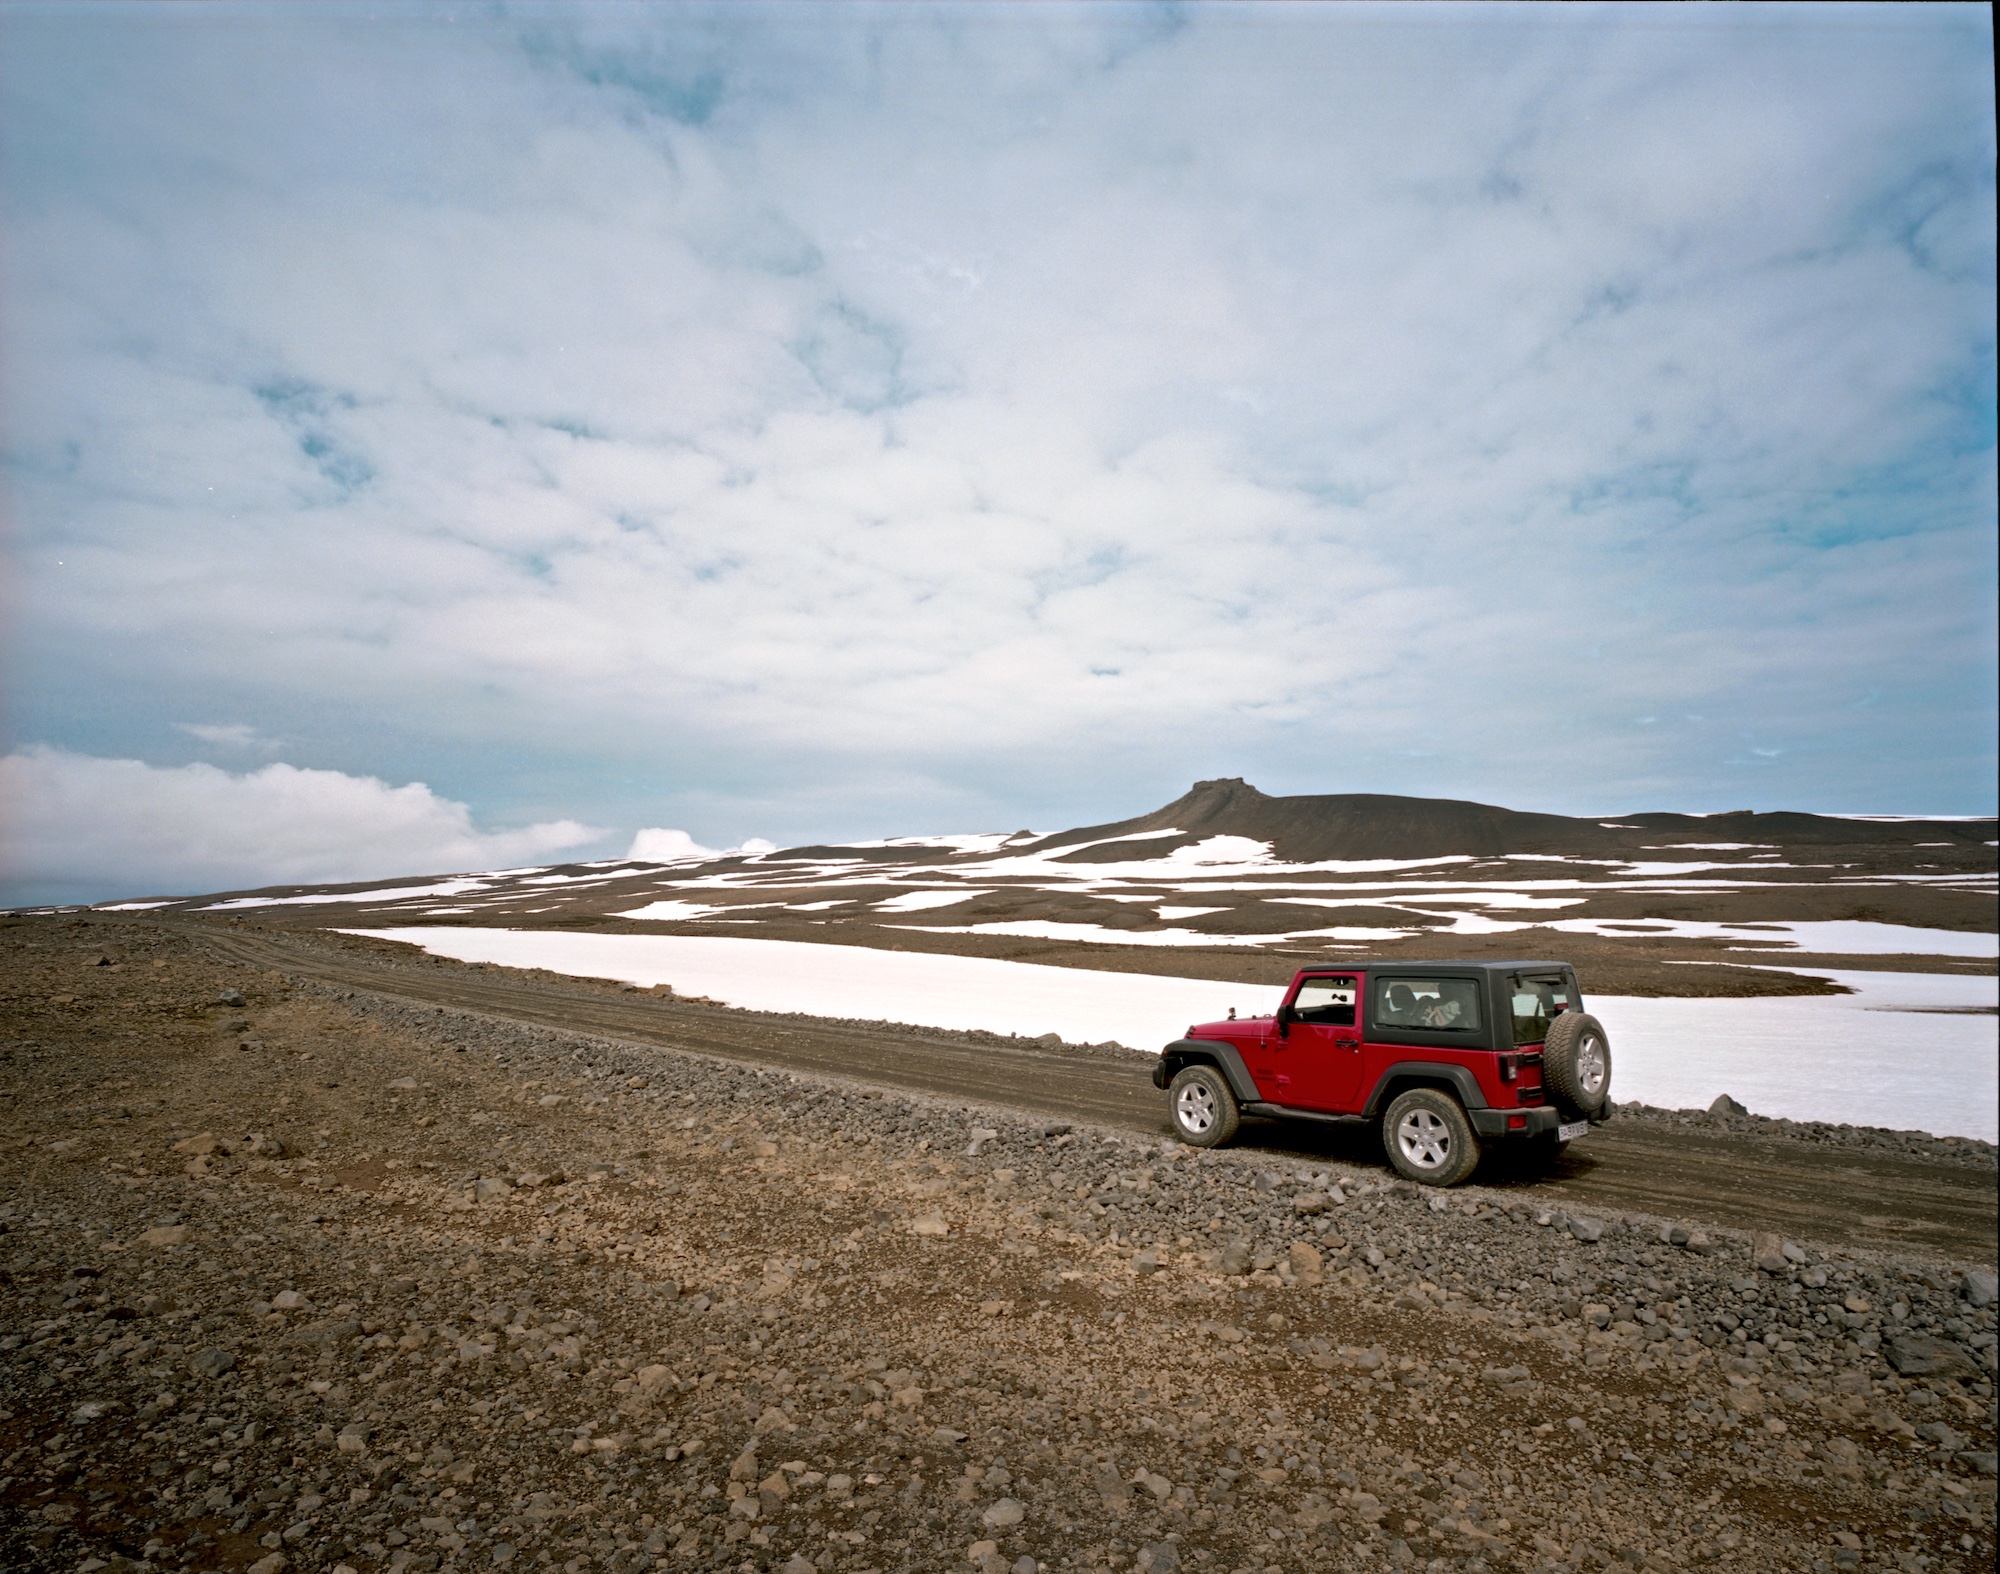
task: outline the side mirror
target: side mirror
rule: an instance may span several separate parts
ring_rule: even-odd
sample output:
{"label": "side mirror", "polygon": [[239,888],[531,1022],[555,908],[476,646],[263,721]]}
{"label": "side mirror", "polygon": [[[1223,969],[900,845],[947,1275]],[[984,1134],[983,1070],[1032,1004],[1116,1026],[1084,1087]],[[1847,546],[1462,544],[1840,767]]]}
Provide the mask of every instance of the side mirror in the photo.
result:
{"label": "side mirror", "polygon": [[1275,1023],[1278,1035],[1282,1037],[1288,1037],[1290,1024],[1296,1019],[1296,1012],[1293,1006],[1288,1003],[1280,1006],[1275,1014]]}

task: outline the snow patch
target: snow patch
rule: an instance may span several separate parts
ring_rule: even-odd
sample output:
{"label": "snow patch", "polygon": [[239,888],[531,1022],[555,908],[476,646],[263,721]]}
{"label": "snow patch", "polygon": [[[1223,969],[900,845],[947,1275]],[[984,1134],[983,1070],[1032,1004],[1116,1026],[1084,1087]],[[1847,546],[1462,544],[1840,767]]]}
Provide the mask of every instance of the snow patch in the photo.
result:
{"label": "snow patch", "polygon": [[[1613,1098],[1671,1107],[1704,1107],[1726,1091],[1758,1114],[2000,1139],[1995,1019],[1987,1014],[2000,998],[1994,977],[1810,970],[1855,991],[1851,995],[1728,999],[1661,999],[1591,995],[1584,1003],[1606,1026],[1614,1057]],[[410,943],[451,958],[671,987],[743,1008],[1029,1035],[1053,1031],[1074,1042],[1113,1041],[1152,1052],[1194,1023],[1269,1013],[1283,997],[1282,988],[790,941],[678,935],[623,935],[464,927],[345,930]]]}

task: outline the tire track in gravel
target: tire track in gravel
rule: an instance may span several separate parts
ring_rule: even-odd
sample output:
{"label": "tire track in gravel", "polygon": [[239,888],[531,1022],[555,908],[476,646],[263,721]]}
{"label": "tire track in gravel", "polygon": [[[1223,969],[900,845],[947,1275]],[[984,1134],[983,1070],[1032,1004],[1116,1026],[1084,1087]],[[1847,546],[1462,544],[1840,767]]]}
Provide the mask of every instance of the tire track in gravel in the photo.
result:
{"label": "tire track in gravel", "polygon": [[[232,960],[396,999],[754,1064],[827,1076],[1167,1137],[1165,1103],[1149,1082],[1149,1066],[1038,1048],[977,1044],[832,1021],[811,1021],[650,997],[626,998],[500,975],[393,968],[344,959],[308,946],[201,926],[186,929]],[[1478,1181],[1548,1206],[1642,1212],[1741,1229],[1771,1229],[1811,1240],[1990,1264],[2000,1219],[2000,1191],[1991,1172],[1861,1150],[1818,1148],[1803,1142],[1634,1124],[1601,1127],[1568,1149],[1556,1169],[1539,1175],[1489,1163]],[[1307,1126],[1245,1120],[1240,1147],[1384,1168],[1378,1139],[1369,1128]]]}

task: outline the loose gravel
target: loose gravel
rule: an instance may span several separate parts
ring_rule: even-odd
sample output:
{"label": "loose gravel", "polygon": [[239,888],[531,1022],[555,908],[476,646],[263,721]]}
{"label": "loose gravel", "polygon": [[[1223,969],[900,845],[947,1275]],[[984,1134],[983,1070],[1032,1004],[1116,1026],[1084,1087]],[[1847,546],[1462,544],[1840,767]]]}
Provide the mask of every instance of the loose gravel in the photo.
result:
{"label": "loose gravel", "polygon": [[381,999],[214,962],[186,936],[125,925],[108,954],[100,930],[42,922],[1,929],[12,1037],[0,1047],[8,1109],[0,1165],[0,1565],[27,1570],[696,1570],[1199,1570],[1991,1567],[1994,1552],[1995,1282],[1987,1266],[1908,1262],[1637,1213],[1596,1217],[1541,1208],[1519,1190],[1424,1192],[1360,1167],[1216,1152]]}

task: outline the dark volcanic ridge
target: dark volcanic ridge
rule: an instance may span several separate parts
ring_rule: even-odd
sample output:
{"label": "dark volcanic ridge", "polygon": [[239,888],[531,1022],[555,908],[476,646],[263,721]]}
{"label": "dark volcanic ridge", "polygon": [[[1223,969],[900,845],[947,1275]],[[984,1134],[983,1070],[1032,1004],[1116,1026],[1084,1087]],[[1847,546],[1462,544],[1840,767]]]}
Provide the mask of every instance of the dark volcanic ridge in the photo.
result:
{"label": "dark volcanic ridge", "polygon": [[103,904],[103,911],[241,917],[288,928],[466,925],[738,936],[930,951],[1184,976],[1273,979],[1319,957],[1550,954],[1588,958],[1594,989],[1637,994],[1749,994],[1826,986],[1752,967],[1803,962],[1825,968],[1992,972],[1996,953],[1995,821],[1860,819],[1792,813],[1648,814],[1589,820],[1459,801],[1358,794],[1273,797],[1228,778],[1200,783],[1175,802],[1128,820],[1048,834],[911,837],[654,863],[628,859]]}
{"label": "dark volcanic ridge", "polygon": [[1276,858],[1289,863],[1468,856],[1483,858],[1529,855],[1598,858],[1657,852],[1693,841],[1751,843],[1778,850],[1871,847],[1906,848],[1920,841],[1983,849],[1994,845],[1995,820],[1856,819],[1789,812],[1740,811],[1706,816],[1654,812],[1593,819],[1527,812],[1467,801],[1370,794],[1267,796],[1238,777],[1198,782],[1181,799],[1134,819],[1059,833],[1035,844],[1045,849],[1157,832],[1162,839],[1146,848],[1153,857],[1219,834],[1269,842]]}

